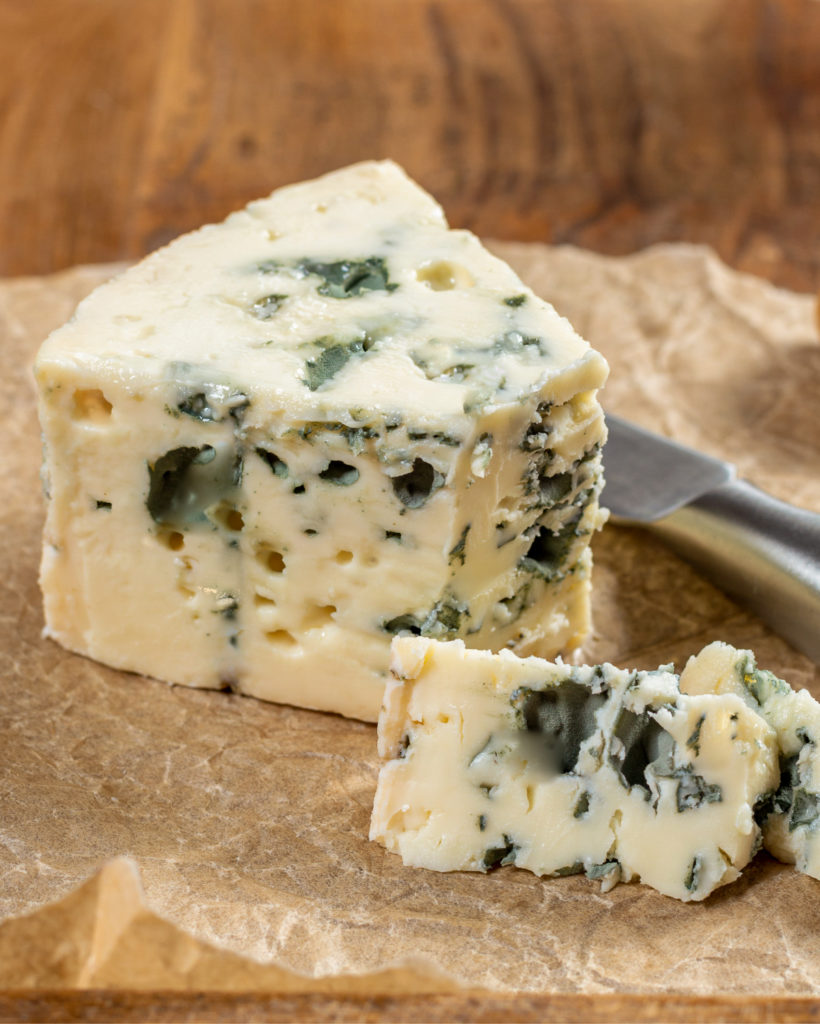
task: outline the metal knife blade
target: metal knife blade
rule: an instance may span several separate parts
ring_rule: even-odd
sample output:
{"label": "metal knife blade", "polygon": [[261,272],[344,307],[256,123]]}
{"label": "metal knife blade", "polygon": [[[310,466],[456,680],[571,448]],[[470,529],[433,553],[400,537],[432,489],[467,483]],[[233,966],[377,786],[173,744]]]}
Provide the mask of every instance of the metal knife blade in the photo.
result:
{"label": "metal knife blade", "polygon": [[603,502],[618,519],[648,524],[665,516],[696,498],[736,478],[735,468],[731,464],[696,451],[607,413],[608,439],[604,450],[605,486]]}
{"label": "metal knife blade", "polygon": [[604,488],[601,500],[617,520],[650,529],[727,593],[756,612],[769,625],[816,662],[820,664],[820,516],[773,498],[738,477],[732,464],[702,454],[607,414],[609,438],[604,449]]}

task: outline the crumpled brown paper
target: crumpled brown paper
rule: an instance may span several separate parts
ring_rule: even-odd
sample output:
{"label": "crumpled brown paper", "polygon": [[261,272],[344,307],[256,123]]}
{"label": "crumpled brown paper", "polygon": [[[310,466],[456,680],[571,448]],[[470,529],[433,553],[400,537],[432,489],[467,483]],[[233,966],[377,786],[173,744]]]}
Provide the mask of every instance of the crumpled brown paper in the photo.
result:
{"label": "crumpled brown paper", "polygon": [[362,975],[330,975],[313,979],[273,964],[260,964],[202,942],[150,911],[145,901],[135,862],[121,856],[106,863],[95,876],[67,896],[29,915],[0,923],[0,989],[44,988],[49,989],[79,988],[145,990],[213,990],[215,978],[219,991],[382,995],[459,992],[457,983],[429,964],[370,972]]}
{"label": "crumpled brown paper", "polygon": [[[410,868],[366,839],[377,768],[374,726],[219,693],[185,690],[113,671],[44,642],[36,573],[42,517],[38,477],[40,453],[29,366],[41,338],[69,315],[76,300],[115,269],[98,266],[0,284],[0,395],[4,423],[0,598],[0,753],[0,918],[15,918],[0,926],[0,986],[105,985],[143,987],[287,990],[289,972],[336,978],[327,984],[448,987],[445,979],[418,971],[356,982],[335,976],[375,971],[416,958],[469,985],[524,992],[585,992],[820,994],[820,884],[761,854],[738,881],[701,904],[680,904],[639,885],[620,885],[606,895],[582,876],[545,881],[515,869],[443,875]],[[494,248],[608,357],[612,370],[605,406],[737,463],[743,474],[775,495],[820,512],[820,353],[812,301],[729,271],[705,249],[676,245],[618,259],[532,245],[500,244]],[[715,637],[756,649],[760,663],[820,696],[820,671],[641,531],[607,527],[595,541],[594,631],[585,657],[640,668],[684,659]],[[146,895],[142,898],[131,862],[115,862],[75,893],[104,863],[123,855],[137,864]],[[55,919],[64,942],[55,952]]]}

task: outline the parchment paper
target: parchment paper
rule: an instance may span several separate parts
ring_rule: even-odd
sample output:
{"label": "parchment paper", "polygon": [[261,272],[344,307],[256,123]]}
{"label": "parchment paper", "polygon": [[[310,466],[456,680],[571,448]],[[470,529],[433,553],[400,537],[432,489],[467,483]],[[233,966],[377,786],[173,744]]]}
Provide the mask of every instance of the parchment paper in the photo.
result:
{"label": "parchment paper", "polygon": [[[701,904],[681,904],[640,885],[620,885],[606,895],[582,876],[545,881],[511,867],[482,875],[416,871],[366,839],[377,768],[374,727],[329,715],[270,705],[235,696],[175,688],[108,669],[44,642],[36,577],[42,516],[38,476],[40,452],[29,367],[41,338],[69,315],[77,299],[117,269],[107,265],[0,283],[0,399],[3,411],[0,606],[0,919],[0,986],[43,985],[285,990],[307,984],[288,975],[333,976],[320,985],[415,991],[447,989],[449,983],[432,965],[468,985],[525,991],[820,994],[820,884],[761,854],[738,881]],[[606,355],[613,369],[604,405],[631,418],[738,463],[744,475],[777,496],[820,512],[820,354],[813,301],[727,270],[707,249],[667,245],[627,258],[604,258],[568,248],[499,244],[494,248]],[[643,668],[685,659],[713,638],[756,649],[761,664],[820,696],[820,671],[640,531],[607,526],[595,541],[594,631],[585,658]],[[416,968],[354,980],[337,976],[375,971],[415,958]]]}

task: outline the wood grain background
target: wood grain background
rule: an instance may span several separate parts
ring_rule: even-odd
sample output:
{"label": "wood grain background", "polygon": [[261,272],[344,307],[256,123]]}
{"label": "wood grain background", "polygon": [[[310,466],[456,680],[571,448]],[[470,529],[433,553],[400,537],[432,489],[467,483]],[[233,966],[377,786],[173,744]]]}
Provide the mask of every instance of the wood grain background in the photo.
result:
{"label": "wood grain background", "polygon": [[687,239],[712,244],[729,263],[803,290],[820,284],[820,2],[811,0],[222,0],[0,0],[0,274],[43,273],[72,264],[134,257],[279,185],[365,158],[392,156],[442,201],[452,223],[494,237],[574,243],[613,254],[661,240]]}
{"label": "wood grain background", "polygon": [[724,997],[690,997],[674,994],[660,998],[622,994],[598,995],[524,995],[513,997],[488,994],[350,997],[309,994],[272,995],[260,993],[178,992],[148,993],[136,991],[87,990],[34,993],[0,993],[0,1022],[89,1022],[103,1024],[114,1021],[141,1024],[157,1022],[190,1022],[194,1024],[228,1024],[232,1022],[349,1022],[354,1023],[394,1021],[421,1024],[464,1020],[477,1024],[528,1022],[535,1024],[709,1024],[793,1024],[820,1021],[820,1005],[809,997],[774,998]]}

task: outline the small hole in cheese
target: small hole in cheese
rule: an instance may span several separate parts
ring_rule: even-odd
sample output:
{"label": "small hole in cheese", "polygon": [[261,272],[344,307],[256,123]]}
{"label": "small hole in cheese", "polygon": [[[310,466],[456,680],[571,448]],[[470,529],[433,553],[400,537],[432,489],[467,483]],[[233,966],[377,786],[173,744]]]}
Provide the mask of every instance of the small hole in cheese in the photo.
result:
{"label": "small hole in cheese", "polygon": [[286,630],[282,629],[272,631],[264,633],[266,638],[272,645],[287,649],[291,649],[298,646],[298,642],[294,636]]}
{"label": "small hole in cheese", "polygon": [[220,503],[217,507],[208,510],[208,517],[217,522],[224,528],[233,532],[240,532],[244,527],[244,520],[240,512],[232,506],[226,503]]}
{"label": "small hole in cheese", "polygon": [[436,291],[450,290],[460,287],[472,287],[475,283],[473,277],[467,269],[457,264],[447,261],[427,262],[416,270],[416,279]]}
{"label": "small hole in cheese", "polygon": [[338,460],[331,460],[326,468],[319,473],[320,479],[338,486],[349,486],[355,483],[359,478],[359,470],[355,467]]}
{"label": "small hole in cheese", "polygon": [[177,531],[170,531],[159,534],[161,539],[169,549],[177,551],[183,548],[184,544],[184,535]]}
{"label": "small hole in cheese", "polygon": [[281,573],[285,570],[286,566],[285,560],[283,554],[277,550],[272,548],[269,543],[259,543],[255,549],[255,556],[260,565],[271,572],[276,573]]}
{"label": "small hole in cheese", "polygon": [[341,550],[335,555],[335,560],[339,565],[347,564],[353,560],[353,552],[346,550]]}
{"label": "small hole in cheese", "polygon": [[268,556],[267,561],[267,566],[272,572],[279,573],[283,572],[285,568],[285,563],[282,554],[276,551],[271,551]]}
{"label": "small hole in cheese", "polygon": [[307,630],[321,628],[329,624],[333,621],[333,615],[337,610],[335,605],[330,604],[323,606],[312,606],[306,613],[303,622],[303,627]]}
{"label": "small hole in cheese", "polygon": [[254,604],[258,607],[265,607],[274,606],[276,603],[274,599],[260,593],[256,592],[254,596]]}
{"label": "small hole in cheese", "polygon": [[228,528],[234,531],[241,531],[244,526],[244,521],[240,512],[235,509],[229,509],[227,513],[225,521]]}
{"label": "small hole in cheese", "polygon": [[110,417],[112,410],[112,405],[105,397],[101,389],[81,389],[74,392],[74,418],[94,422],[103,422]]}

